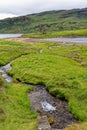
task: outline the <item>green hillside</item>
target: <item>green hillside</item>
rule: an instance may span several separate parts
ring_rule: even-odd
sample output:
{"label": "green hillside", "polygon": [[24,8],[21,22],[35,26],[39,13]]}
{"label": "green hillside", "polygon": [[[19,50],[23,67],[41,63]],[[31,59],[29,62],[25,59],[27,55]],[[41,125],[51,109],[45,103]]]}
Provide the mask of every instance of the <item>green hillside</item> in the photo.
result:
{"label": "green hillside", "polygon": [[85,29],[87,29],[87,8],[83,8],[85,9],[78,9],[68,10],[52,11],[44,12],[36,14],[34,14],[23,16],[13,18],[3,19],[5,20],[0,20],[0,33],[29,33],[38,32],[39,30],[40,25],[44,25],[45,28],[47,32],[54,31],[72,30]]}

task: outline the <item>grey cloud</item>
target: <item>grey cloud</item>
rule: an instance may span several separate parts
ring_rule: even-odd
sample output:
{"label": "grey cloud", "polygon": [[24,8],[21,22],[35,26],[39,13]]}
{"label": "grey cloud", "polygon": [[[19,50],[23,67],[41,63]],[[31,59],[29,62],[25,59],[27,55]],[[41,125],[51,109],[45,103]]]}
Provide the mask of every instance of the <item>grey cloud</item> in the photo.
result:
{"label": "grey cloud", "polygon": [[48,10],[54,10],[67,9],[78,8],[82,8],[87,7],[87,0],[13,0],[15,1],[9,0],[2,0],[4,1],[0,1],[0,13],[10,13],[19,15],[23,15],[27,14],[40,12]]}

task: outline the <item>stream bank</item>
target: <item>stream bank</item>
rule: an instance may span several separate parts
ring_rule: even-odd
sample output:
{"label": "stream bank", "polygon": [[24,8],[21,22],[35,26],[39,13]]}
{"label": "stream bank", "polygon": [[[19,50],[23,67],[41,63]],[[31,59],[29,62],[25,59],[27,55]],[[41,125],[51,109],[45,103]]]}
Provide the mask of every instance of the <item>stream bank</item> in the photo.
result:
{"label": "stream bank", "polygon": [[[31,108],[35,110],[38,114],[39,121],[38,122],[38,130],[49,130],[56,129],[54,130],[58,129],[62,130],[67,126],[72,124],[73,123],[77,122],[75,118],[73,116],[68,110],[68,105],[67,101],[64,101],[56,98],[50,95],[44,86],[40,85],[31,85],[34,87],[34,91],[29,94],[28,95],[29,99],[30,97],[31,104]],[[10,63],[4,66],[0,67],[0,72],[1,72],[3,77],[7,82],[11,83],[12,81],[12,77],[10,76],[6,73],[8,70],[11,70],[11,66]],[[25,85],[29,85],[30,87],[30,84],[23,84]]]}

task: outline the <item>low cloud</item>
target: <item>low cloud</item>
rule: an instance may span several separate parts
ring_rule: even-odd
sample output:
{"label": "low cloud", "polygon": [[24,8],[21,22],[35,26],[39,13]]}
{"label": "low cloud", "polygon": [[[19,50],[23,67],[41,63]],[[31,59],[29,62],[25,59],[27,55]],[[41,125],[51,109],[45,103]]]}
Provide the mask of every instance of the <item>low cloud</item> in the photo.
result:
{"label": "low cloud", "polygon": [[16,15],[8,13],[0,13],[0,19],[8,18],[17,17],[19,15]]}
{"label": "low cloud", "polygon": [[9,16],[11,16],[8,14],[15,15],[13,14],[18,15],[24,15],[34,13],[43,12],[41,11],[56,10],[66,9],[79,8],[83,8],[87,7],[87,0],[14,0],[16,1],[8,0],[2,0],[4,1],[0,1],[0,17],[2,17],[2,13],[4,18],[5,14]]}

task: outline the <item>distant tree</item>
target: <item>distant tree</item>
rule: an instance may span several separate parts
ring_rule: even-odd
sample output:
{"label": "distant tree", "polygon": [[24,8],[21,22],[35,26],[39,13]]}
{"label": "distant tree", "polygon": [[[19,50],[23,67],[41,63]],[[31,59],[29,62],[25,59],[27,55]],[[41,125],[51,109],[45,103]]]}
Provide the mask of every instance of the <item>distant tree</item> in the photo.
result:
{"label": "distant tree", "polygon": [[42,34],[46,34],[46,30],[44,25],[42,23],[39,27],[39,32]]}

